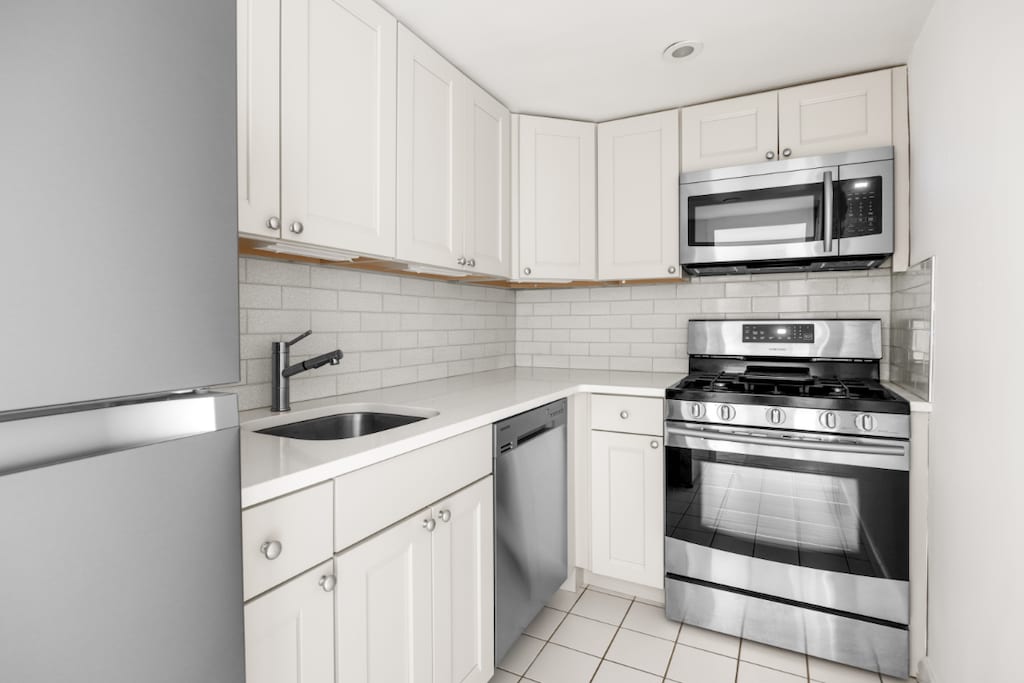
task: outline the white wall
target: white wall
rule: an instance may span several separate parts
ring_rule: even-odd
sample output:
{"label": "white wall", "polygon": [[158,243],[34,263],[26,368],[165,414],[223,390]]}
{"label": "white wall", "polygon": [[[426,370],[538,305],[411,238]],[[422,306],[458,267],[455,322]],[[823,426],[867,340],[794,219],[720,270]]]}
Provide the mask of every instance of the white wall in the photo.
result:
{"label": "white wall", "polygon": [[1012,683],[1024,680],[1024,489],[1024,381],[1022,343],[1024,308],[1024,36],[1024,4],[1017,0],[938,0],[913,50],[909,65],[912,190],[912,261],[935,255],[935,335],[930,473],[930,515],[929,658],[937,683]]}

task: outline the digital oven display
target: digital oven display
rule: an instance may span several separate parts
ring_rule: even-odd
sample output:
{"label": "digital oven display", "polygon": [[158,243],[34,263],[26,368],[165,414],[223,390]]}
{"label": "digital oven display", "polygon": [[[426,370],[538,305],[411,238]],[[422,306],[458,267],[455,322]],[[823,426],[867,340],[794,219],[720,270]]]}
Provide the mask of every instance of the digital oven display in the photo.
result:
{"label": "digital oven display", "polygon": [[744,343],[814,343],[814,324],[790,324],[781,323],[777,324],[744,324],[742,334]]}

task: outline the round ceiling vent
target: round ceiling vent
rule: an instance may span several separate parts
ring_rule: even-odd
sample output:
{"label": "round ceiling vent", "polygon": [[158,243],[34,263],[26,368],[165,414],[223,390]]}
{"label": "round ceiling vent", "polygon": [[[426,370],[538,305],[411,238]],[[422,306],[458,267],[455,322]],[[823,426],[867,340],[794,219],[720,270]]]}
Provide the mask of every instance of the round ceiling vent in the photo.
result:
{"label": "round ceiling vent", "polygon": [[703,50],[703,42],[686,40],[673,43],[664,49],[663,54],[664,59],[672,62],[690,59],[698,55]]}

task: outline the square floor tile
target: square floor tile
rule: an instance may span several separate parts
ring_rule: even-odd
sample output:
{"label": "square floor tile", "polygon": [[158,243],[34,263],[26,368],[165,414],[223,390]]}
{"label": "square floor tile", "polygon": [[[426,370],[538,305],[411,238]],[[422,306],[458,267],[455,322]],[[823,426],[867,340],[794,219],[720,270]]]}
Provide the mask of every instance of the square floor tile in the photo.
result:
{"label": "square floor tile", "polygon": [[527,669],[544,646],[544,641],[524,635],[519,638],[512,646],[502,661],[498,664],[498,668],[516,674],[522,675]]}
{"label": "square floor tile", "polygon": [[634,668],[649,672],[660,676],[664,675],[673,651],[674,642],[649,635],[624,629],[620,629],[616,635],[607,654],[606,659]]}
{"label": "square floor tile", "polygon": [[678,642],[690,646],[734,658],[738,658],[741,640],[734,636],[700,628],[692,625],[683,625],[678,637]]}
{"label": "square floor tile", "polygon": [[520,676],[500,670],[496,670],[495,675],[491,678],[489,683],[515,683],[520,681]]}
{"label": "square floor tile", "polygon": [[761,666],[745,661],[740,661],[736,683],[807,683],[807,675],[799,676],[774,669]]}
{"label": "square floor tile", "polygon": [[631,601],[635,599],[633,595],[617,591],[600,586],[594,585],[588,585],[586,589],[599,592],[616,597],[621,597]]}
{"label": "square floor tile", "polygon": [[674,641],[679,632],[680,624],[667,619],[663,608],[634,601],[622,625],[625,628],[661,638]]}
{"label": "square floor tile", "polygon": [[820,683],[880,683],[880,674],[813,657],[809,657],[810,680]]}
{"label": "square floor tile", "polygon": [[806,679],[808,668],[806,655],[748,640],[742,640],[739,659],[766,667],[801,676]]}
{"label": "square floor tile", "polygon": [[602,662],[592,683],[661,683],[663,679],[659,676],[637,670],[607,660]]}
{"label": "square floor tile", "polygon": [[588,683],[597,669],[600,662],[598,658],[554,644],[548,643],[542,650],[536,659],[527,671],[526,677],[539,683]]}
{"label": "square floor tile", "polygon": [[567,615],[563,612],[549,607],[544,607],[526,628],[525,633],[536,638],[543,640],[549,639],[562,620]]}
{"label": "square floor tile", "polygon": [[558,590],[548,603],[548,606],[563,611],[568,612],[572,607],[580,596],[580,593],[575,593],[563,590]]}
{"label": "square floor tile", "polygon": [[680,644],[677,645],[668,670],[667,678],[676,683],[734,683],[736,678],[737,660],[733,658]]}
{"label": "square floor tile", "polygon": [[592,590],[588,588],[572,608],[571,613],[618,626],[622,621],[630,606],[631,601],[627,599]]}
{"label": "square floor tile", "polygon": [[599,657],[604,655],[616,632],[616,627],[605,623],[592,620],[569,613],[551,638],[552,642]]}

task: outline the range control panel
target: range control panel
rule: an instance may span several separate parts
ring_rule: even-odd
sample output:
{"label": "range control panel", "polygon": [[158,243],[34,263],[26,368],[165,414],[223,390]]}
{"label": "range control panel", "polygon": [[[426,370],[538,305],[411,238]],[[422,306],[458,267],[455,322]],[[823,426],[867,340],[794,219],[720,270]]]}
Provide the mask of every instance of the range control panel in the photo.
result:
{"label": "range control panel", "polygon": [[742,334],[743,342],[748,343],[811,343],[815,341],[813,324],[788,324],[784,323],[774,324],[744,324]]}

